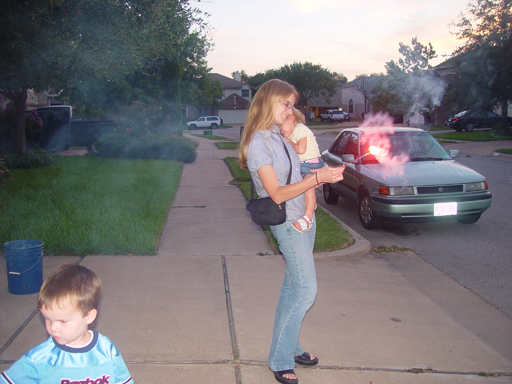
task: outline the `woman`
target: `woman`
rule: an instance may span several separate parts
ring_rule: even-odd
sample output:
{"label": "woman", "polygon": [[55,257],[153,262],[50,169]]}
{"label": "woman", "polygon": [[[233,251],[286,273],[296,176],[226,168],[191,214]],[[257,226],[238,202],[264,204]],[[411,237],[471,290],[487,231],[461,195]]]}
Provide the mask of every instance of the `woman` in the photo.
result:
{"label": "woman", "polygon": [[[293,107],[299,96],[294,87],[286,82],[275,79],[262,84],[252,101],[242,135],[239,155],[241,167],[249,170],[259,197],[270,197],[278,204],[286,201],[286,223],[270,227],[278,243],[285,260],[285,276],[275,316],[273,336],[268,362],[270,370],[274,372],[276,380],[285,384],[297,384],[298,380],[293,369],[295,362],[304,365],[313,365],[318,363],[318,358],[307,353],[300,347],[298,339],[303,318],[315,299],[317,288],[313,252],[316,230],[316,220],[309,232],[299,232],[293,228],[292,223],[305,215],[305,207],[304,192],[326,182],[333,183],[342,180],[344,167],[330,167],[326,165],[315,173],[315,177],[302,179],[298,155],[280,134],[280,127],[293,112]],[[286,185],[290,164],[285,146],[288,150],[292,164],[292,175],[290,184]]]}

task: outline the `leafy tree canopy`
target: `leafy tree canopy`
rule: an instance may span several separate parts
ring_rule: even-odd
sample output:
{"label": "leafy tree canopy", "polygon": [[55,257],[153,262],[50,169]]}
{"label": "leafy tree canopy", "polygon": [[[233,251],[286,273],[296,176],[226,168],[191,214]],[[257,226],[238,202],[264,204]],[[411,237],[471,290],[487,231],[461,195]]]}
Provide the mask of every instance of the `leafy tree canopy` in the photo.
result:
{"label": "leafy tree canopy", "polygon": [[17,135],[18,153],[26,152],[23,121],[27,89],[33,88],[37,91],[46,90],[50,87],[60,91],[73,103],[96,110],[116,107],[115,103],[128,103],[138,100],[151,100],[162,105],[163,114],[180,119],[183,86],[196,81],[207,74],[205,57],[211,46],[205,35],[208,26],[201,17],[202,12],[191,7],[188,0],[128,0],[121,2],[114,0],[3,0],[0,18],[0,92],[14,102],[18,114]]}
{"label": "leafy tree canopy", "polygon": [[455,51],[452,56],[452,62],[456,71],[455,81],[450,89],[456,108],[489,110],[499,104],[502,108],[503,117],[507,115],[507,104],[512,101],[512,0],[476,0],[468,4],[467,13],[461,13],[459,22],[454,25],[459,28],[456,35],[460,40],[464,41],[464,45]]}
{"label": "leafy tree canopy", "polygon": [[286,81],[295,86],[299,94],[299,100],[296,102],[303,111],[309,101],[317,92],[326,96],[332,92],[336,92],[336,87],[347,82],[347,78],[341,74],[332,72],[318,64],[313,64],[309,62],[295,62],[292,64],[287,64],[277,69],[271,69],[247,78],[247,82],[256,88],[268,80],[276,78]]}
{"label": "leafy tree canopy", "polygon": [[428,114],[435,106],[440,104],[445,91],[445,83],[433,75],[429,61],[437,56],[431,44],[423,45],[415,37],[411,41],[411,46],[399,43],[399,52],[403,57],[396,62],[392,60],[385,65],[387,75],[379,80],[372,91],[376,95],[370,100],[375,111],[386,111],[393,115],[406,115],[413,116],[417,113]]}

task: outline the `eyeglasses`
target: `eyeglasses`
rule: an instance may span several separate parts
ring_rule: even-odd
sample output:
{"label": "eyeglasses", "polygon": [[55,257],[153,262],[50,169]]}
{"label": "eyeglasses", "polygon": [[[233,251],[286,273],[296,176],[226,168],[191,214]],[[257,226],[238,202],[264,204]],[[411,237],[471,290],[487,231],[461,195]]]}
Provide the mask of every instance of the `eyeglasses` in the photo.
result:
{"label": "eyeglasses", "polygon": [[291,110],[293,109],[293,105],[289,102],[286,100],[281,100],[285,105],[287,109]]}

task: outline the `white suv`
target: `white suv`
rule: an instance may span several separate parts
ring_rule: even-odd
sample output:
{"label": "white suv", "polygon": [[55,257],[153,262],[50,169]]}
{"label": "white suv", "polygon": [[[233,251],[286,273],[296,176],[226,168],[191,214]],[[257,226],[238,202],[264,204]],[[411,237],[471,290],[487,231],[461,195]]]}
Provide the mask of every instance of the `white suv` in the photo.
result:
{"label": "white suv", "polygon": [[222,125],[223,121],[217,116],[209,116],[205,117],[201,117],[194,121],[187,122],[187,127],[191,130],[193,130],[199,128],[209,128],[213,130],[217,128],[218,128],[218,126]]}

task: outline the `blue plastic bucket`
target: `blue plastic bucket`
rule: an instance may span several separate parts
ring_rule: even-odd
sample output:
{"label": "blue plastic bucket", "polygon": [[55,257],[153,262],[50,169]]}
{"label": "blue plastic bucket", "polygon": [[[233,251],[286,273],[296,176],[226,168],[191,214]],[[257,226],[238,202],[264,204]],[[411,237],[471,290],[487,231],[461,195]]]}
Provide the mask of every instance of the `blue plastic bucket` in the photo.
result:
{"label": "blue plastic bucket", "polygon": [[9,293],[20,295],[37,293],[41,288],[43,280],[43,242],[38,240],[17,240],[4,243],[5,259],[8,282],[8,287]]}

